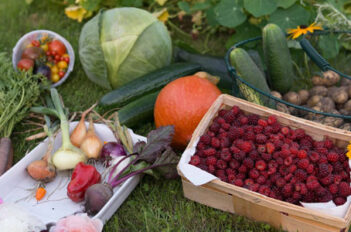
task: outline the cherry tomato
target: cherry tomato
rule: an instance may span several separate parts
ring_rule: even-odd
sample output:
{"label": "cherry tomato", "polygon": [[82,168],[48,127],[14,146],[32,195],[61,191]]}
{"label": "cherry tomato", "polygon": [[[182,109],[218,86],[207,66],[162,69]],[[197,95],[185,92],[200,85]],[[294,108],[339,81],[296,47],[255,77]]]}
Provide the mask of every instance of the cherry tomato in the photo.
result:
{"label": "cherry tomato", "polygon": [[64,77],[65,73],[64,71],[59,71],[58,74],[60,78]]}
{"label": "cherry tomato", "polygon": [[67,64],[65,61],[62,61],[58,62],[58,67],[61,69],[66,69],[68,65]]}
{"label": "cherry tomato", "polygon": [[34,61],[30,59],[26,58],[23,58],[25,59],[21,59],[18,63],[17,66],[19,70],[25,70],[25,71],[29,70],[29,69],[34,67]]}
{"label": "cherry tomato", "polygon": [[68,57],[63,57],[64,61],[68,64],[70,62],[70,58]]}
{"label": "cherry tomato", "polygon": [[49,50],[51,53],[52,56],[56,56],[57,54],[57,52],[55,51],[50,51],[50,49]]}
{"label": "cherry tomato", "polygon": [[66,48],[65,46],[61,41],[57,40],[53,40],[53,41],[49,43],[49,49],[50,51],[54,51],[59,55],[61,56],[66,53]]}
{"label": "cherry tomato", "polygon": [[31,42],[33,46],[38,47],[40,46],[40,42],[38,40],[34,40]]}
{"label": "cherry tomato", "polygon": [[61,57],[62,56],[56,55],[55,58],[56,61],[60,61]]}
{"label": "cherry tomato", "polygon": [[59,81],[60,79],[59,75],[57,74],[53,74],[51,77],[51,81],[55,83]]}
{"label": "cherry tomato", "polygon": [[51,52],[50,51],[46,51],[46,56],[49,56],[47,57],[51,56]]}
{"label": "cherry tomato", "polygon": [[51,73],[53,74],[57,74],[59,71],[58,67],[55,65],[51,67]]}
{"label": "cherry tomato", "polygon": [[48,51],[48,46],[45,42],[45,44],[43,44],[40,46],[45,52]]}

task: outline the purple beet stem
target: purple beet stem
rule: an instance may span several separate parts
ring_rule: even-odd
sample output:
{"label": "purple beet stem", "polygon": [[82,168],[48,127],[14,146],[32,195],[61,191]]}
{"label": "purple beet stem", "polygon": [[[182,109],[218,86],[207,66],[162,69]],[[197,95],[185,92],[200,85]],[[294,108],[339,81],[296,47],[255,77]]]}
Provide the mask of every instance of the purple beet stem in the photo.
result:
{"label": "purple beet stem", "polygon": [[[112,181],[111,180],[112,175],[120,163],[124,161],[126,159],[132,156],[139,155],[136,153],[132,153],[134,154],[130,154],[125,156],[118,162],[117,163],[117,164],[113,166],[112,170],[111,170],[108,178],[108,182]],[[131,164],[128,164],[128,168],[129,166]]]}

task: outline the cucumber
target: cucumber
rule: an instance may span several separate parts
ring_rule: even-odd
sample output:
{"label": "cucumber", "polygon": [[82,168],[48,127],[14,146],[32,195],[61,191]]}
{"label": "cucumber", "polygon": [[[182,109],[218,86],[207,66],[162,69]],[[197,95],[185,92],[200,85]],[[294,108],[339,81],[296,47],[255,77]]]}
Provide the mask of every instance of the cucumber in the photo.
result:
{"label": "cucumber", "polygon": [[278,91],[282,94],[286,93],[293,85],[295,79],[293,69],[293,65],[286,38],[284,32],[277,25],[273,24],[267,24],[263,29],[263,46],[264,56],[269,76],[271,86],[274,90]]}
{"label": "cucumber", "polygon": [[123,107],[118,111],[119,119],[121,124],[130,127],[134,126],[141,122],[144,122],[153,118],[153,115],[154,107],[159,91],[156,91],[156,92],[148,94],[129,103]]}
{"label": "cucumber", "polygon": [[187,63],[175,63],[170,65],[152,72],[130,82],[108,93],[101,98],[99,105],[103,108],[120,107],[146,94],[153,92],[160,89],[173,80],[177,79],[177,78],[193,74],[201,70],[201,66],[197,64]]}
{"label": "cucumber", "polygon": [[227,71],[227,68],[223,57],[219,57],[207,55],[203,55],[189,52],[176,47],[174,53],[174,59],[179,62],[189,62],[193,63],[198,64],[201,66],[202,70],[216,76],[220,76],[220,82],[216,85],[220,88],[223,89],[227,89],[231,90],[232,88],[233,83],[233,79],[229,74]]}

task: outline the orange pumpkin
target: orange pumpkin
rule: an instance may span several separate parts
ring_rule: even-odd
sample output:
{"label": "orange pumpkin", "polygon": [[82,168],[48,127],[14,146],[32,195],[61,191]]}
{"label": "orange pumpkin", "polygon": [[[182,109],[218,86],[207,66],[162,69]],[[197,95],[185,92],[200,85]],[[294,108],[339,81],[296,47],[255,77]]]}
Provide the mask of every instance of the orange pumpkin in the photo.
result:
{"label": "orange pumpkin", "polygon": [[191,138],[193,132],[204,115],[216,99],[222,92],[212,83],[208,80],[194,75],[180,78],[173,81],[166,85],[161,91],[157,98],[154,109],[154,116],[156,127],[171,125],[175,125],[175,134],[172,142],[173,146],[180,148],[185,148]]}

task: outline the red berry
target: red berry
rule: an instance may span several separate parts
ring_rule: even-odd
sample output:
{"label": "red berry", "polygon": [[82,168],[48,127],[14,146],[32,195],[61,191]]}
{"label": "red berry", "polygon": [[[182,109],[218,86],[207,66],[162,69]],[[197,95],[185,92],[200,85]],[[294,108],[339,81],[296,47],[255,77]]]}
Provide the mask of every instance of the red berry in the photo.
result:
{"label": "red berry", "polygon": [[244,159],[242,164],[246,166],[247,168],[252,169],[254,166],[254,161],[250,158],[249,157]]}
{"label": "red berry", "polygon": [[281,188],[282,187],[286,184],[286,182],[284,178],[278,178],[276,181],[276,183],[277,187]]}
{"label": "red berry", "polygon": [[313,190],[317,189],[320,185],[318,181],[317,180],[313,180],[311,181],[307,181],[306,186],[309,190]]}
{"label": "red berry", "polygon": [[249,172],[249,174],[250,178],[254,179],[258,178],[260,174],[258,170],[256,169],[251,169]]}
{"label": "red berry", "polygon": [[286,157],[290,156],[291,152],[290,154],[290,149],[282,149],[280,152],[280,154],[282,158],[286,158]]}
{"label": "red berry", "polygon": [[244,182],[244,187],[247,188],[255,183],[254,182],[252,179],[246,179]]}
{"label": "red berry", "polygon": [[259,176],[256,180],[257,183],[260,184],[264,184],[266,182],[266,178],[265,177],[261,175],[262,176]]}
{"label": "red berry", "polygon": [[335,204],[335,205],[340,206],[338,205],[343,205],[346,201],[346,199],[342,197],[337,197],[333,200]]}
{"label": "red berry", "polygon": [[220,160],[217,161],[216,166],[217,168],[222,169],[223,169],[223,170],[227,168],[227,162],[225,162],[225,161],[220,159]]}
{"label": "red berry", "polygon": [[255,166],[257,170],[262,171],[266,169],[266,162],[263,160],[260,160],[256,161],[256,162]]}
{"label": "red berry", "polygon": [[299,150],[297,154],[297,157],[301,159],[303,159],[307,157],[307,152],[304,150]]}
{"label": "red berry", "polygon": [[211,164],[212,165],[208,165],[208,172],[213,173],[214,173],[216,169],[215,170],[215,166]]}
{"label": "red berry", "polygon": [[217,133],[220,128],[220,124],[213,122],[215,123],[211,123],[213,124],[209,127],[209,130],[215,133]]}
{"label": "red berry", "polygon": [[246,173],[248,170],[246,166],[242,165],[241,165],[238,170],[240,173]]}
{"label": "red berry", "polygon": [[263,127],[260,125],[256,125],[258,126],[255,126],[253,130],[255,132],[253,133],[259,134],[263,132]]}
{"label": "red berry", "polygon": [[235,115],[239,114],[241,111],[239,107],[237,106],[233,106],[231,110],[230,111]]}
{"label": "red berry", "polygon": [[296,165],[292,165],[288,167],[288,169],[289,173],[293,173],[297,170],[297,166]]}
{"label": "red berry", "polygon": [[211,157],[207,157],[206,162],[206,163],[208,166],[213,165],[213,166],[216,165],[217,161],[217,159],[213,156],[209,156]]}
{"label": "red berry", "polygon": [[338,154],[334,152],[331,152],[327,154],[327,157],[328,161],[333,162],[337,162],[339,159],[339,155]]}
{"label": "red berry", "polygon": [[189,164],[196,166],[200,164],[200,157],[196,155],[192,156],[190,161]]}
{"label": "red berry", "polygon": [[266,146],[267,153],[272,154],[274,152],[275,148],[274,144],[272,143],[267,143]]}
{"label": "red berry", "polygon": [[339,195],[342,197],[346,197],[350,195],[350,186],[349,184],[345,182],[341,182],[339,185]]}
{"label": "red berry", "polygon": [[233,122],[234,121],[236,116],[235,115],[232,111],[228,111],[224,116],[225,117],[223,117],[226,122],[229,123]]}
{"label": "red berry", "polygon": [[316,152],[311,152],[309,156],[310,160],[313,162],[318,162],[320,158],[319,154]]}
{"label": "red berry", "polygon": [[220,146],[220,140],[218,138],[214,137],[211,139],[211,146],[215,148],[219,148]]}
{"label": "red berry", "polygon": [[245,141],[239,145],[239,148],[243,151],[247,153],[249,153],[252,149],[252,144],[250,142],[246,141]]}
{"label": "red berry", "polygon": [[284,159],[284,165],[289,166],[291,165],[293,161],[291,156],[290,156]]}
{"label": "red berry", "polygon": [[334,145],[332,141],[328,139],[327,138],[324,142],[324,147],[328,149],[331,149]]}
{"label": "red berry", "polygon": [[242,125],[246,125],[248,122],[248,118],[244,116],[241,116],[239,119],[239,120],[241,124]]}
{"label": "red berry", "polygon": [[202,142],[207,145],[209,145],[211,142],[211,137],[207,134],[205,134],[200,137],[200,142]]}
{"label": "red berry", "polygon": [[282,193],[284,197],[290,197],[292,194],[293,188],[292,184],[287,184],[285,185],[284,185],[282,189]]}
{"label": "red berry", "polygon": [[252,114],[248,116],[248,124],[251,125],[257,125],[258,119],[259,121],[259,116],[255,114]]}
{"label": "red berry", "polygon": [[262,144],[266,143],[267,139],[267,136],[263,134],[257,134],[255,139],[257,143]]}
{"label": "red berry", "polygon": [[324,163],[320,164],[319,163],[318,169],[318,173],[320,177],[324,177],[328,176],[331,172],[330,173],[328,164]]}
{"label": "red berry", "polygon": [[266,146],[262,144],[260,144],[259,146],[258,144],[257,151],[261,154],[262,154],[266,152]]}
{"label": "red berry", "polygon": [[307,175],[306,171],[302,169],[298,169],[297,171],[296,169],[295,176],[298,180],[302,182],[306,180],[307,176]]}
{"label": "red berry", "polygon": [[275,173],[276,173],[276,167],[271,167],[269,168],[267,173],[269,174],[267,175],[271,175]]}
{"label": "red berry", "polygon": [[239,161],[242,161],[246,156],[245,152],[241,151],[238,152],[240,153],[234,154],[233,153],[233,158]]}
{"label": "red berry", "polygon": [[234,182],[236,178],[234,174],[228,174],[228,177],[227,178],[229,183],[234,184]]}
{"label": "red berry", "polygon": [[303,159],[299,160],[297,164],[298,166],[299,167],[303,169],[307,169],[309,164],[309,160],[307,159]]}
{"label": "red berry", "polygon": [[320,180],[323,185],[326,186],[327,186],[333,183],[334,179],[334,176],[333,175],[329,175],[325,177]]}
{"label": "red berry", "polygon": [[205,156],[214,156],[216,154],[216,150],[213,148],[209,148],[203,151]]}
{"label": "red berry", "polygon": [[226,150],[223,149],[220,154],[220,158],[225,161],[227,161],[227,162],[231,160],[232,156],[231,158],[231,154],[227,148],[226,149]]}
{"label": "red berry", "polygon": [[[226,124],[225,122],[221,124],[221,128],[222,128],[226,131],[228,131],[230,129],[231,125],[227,123]],[[223,120],[224,122],[224,119]]]}
{"label": "red berry", "polygon": [[330,193],[335,194],[337,194],[339,190],[338,189],[338,185],[336,184],[331,184],[331,186],[330,184],[328,188],[330,192]]}
{"label": "red berry", "polygon": [[236,160],[232,160],[229,162],[229,166],[233,169],[235,170],[240,167],[240,163]]}
{"label": "red berry", "polygon": [[274,116],[272,115],[268,117],[267,121],[269,125],[272,125],[277,122],[277,118]]}
{"label": "red berry", "polygon": [[259,193],[264,195],[269,196],[269,195],[271,191],[268,186],[262,185],[261,185],[258,191]]}
{"label": "red berry", "polygon": [[258,121],[258,125],[263,126],[261,127],[265,127],[269,124],[268,123],[267,121],[263,119],[259,119]]}
{"label": "red berry", "polygon": [[234,170],[231,168],[227,168],[225,171],[228,176],[231,175],[236,175],[237,174],[236,170]]}
{"label": "red berry", "polygon": [[290,130],[288,127],[282,127],[281,129],[281,133],[286,136],[287,135],[289,134]]}
{"label": "red berry", "polygon": [[295,132],[296,139],[301,139],[305,137],[305,131],[304,130],[299,128],[300,129],[297,129],[293,132]]}

